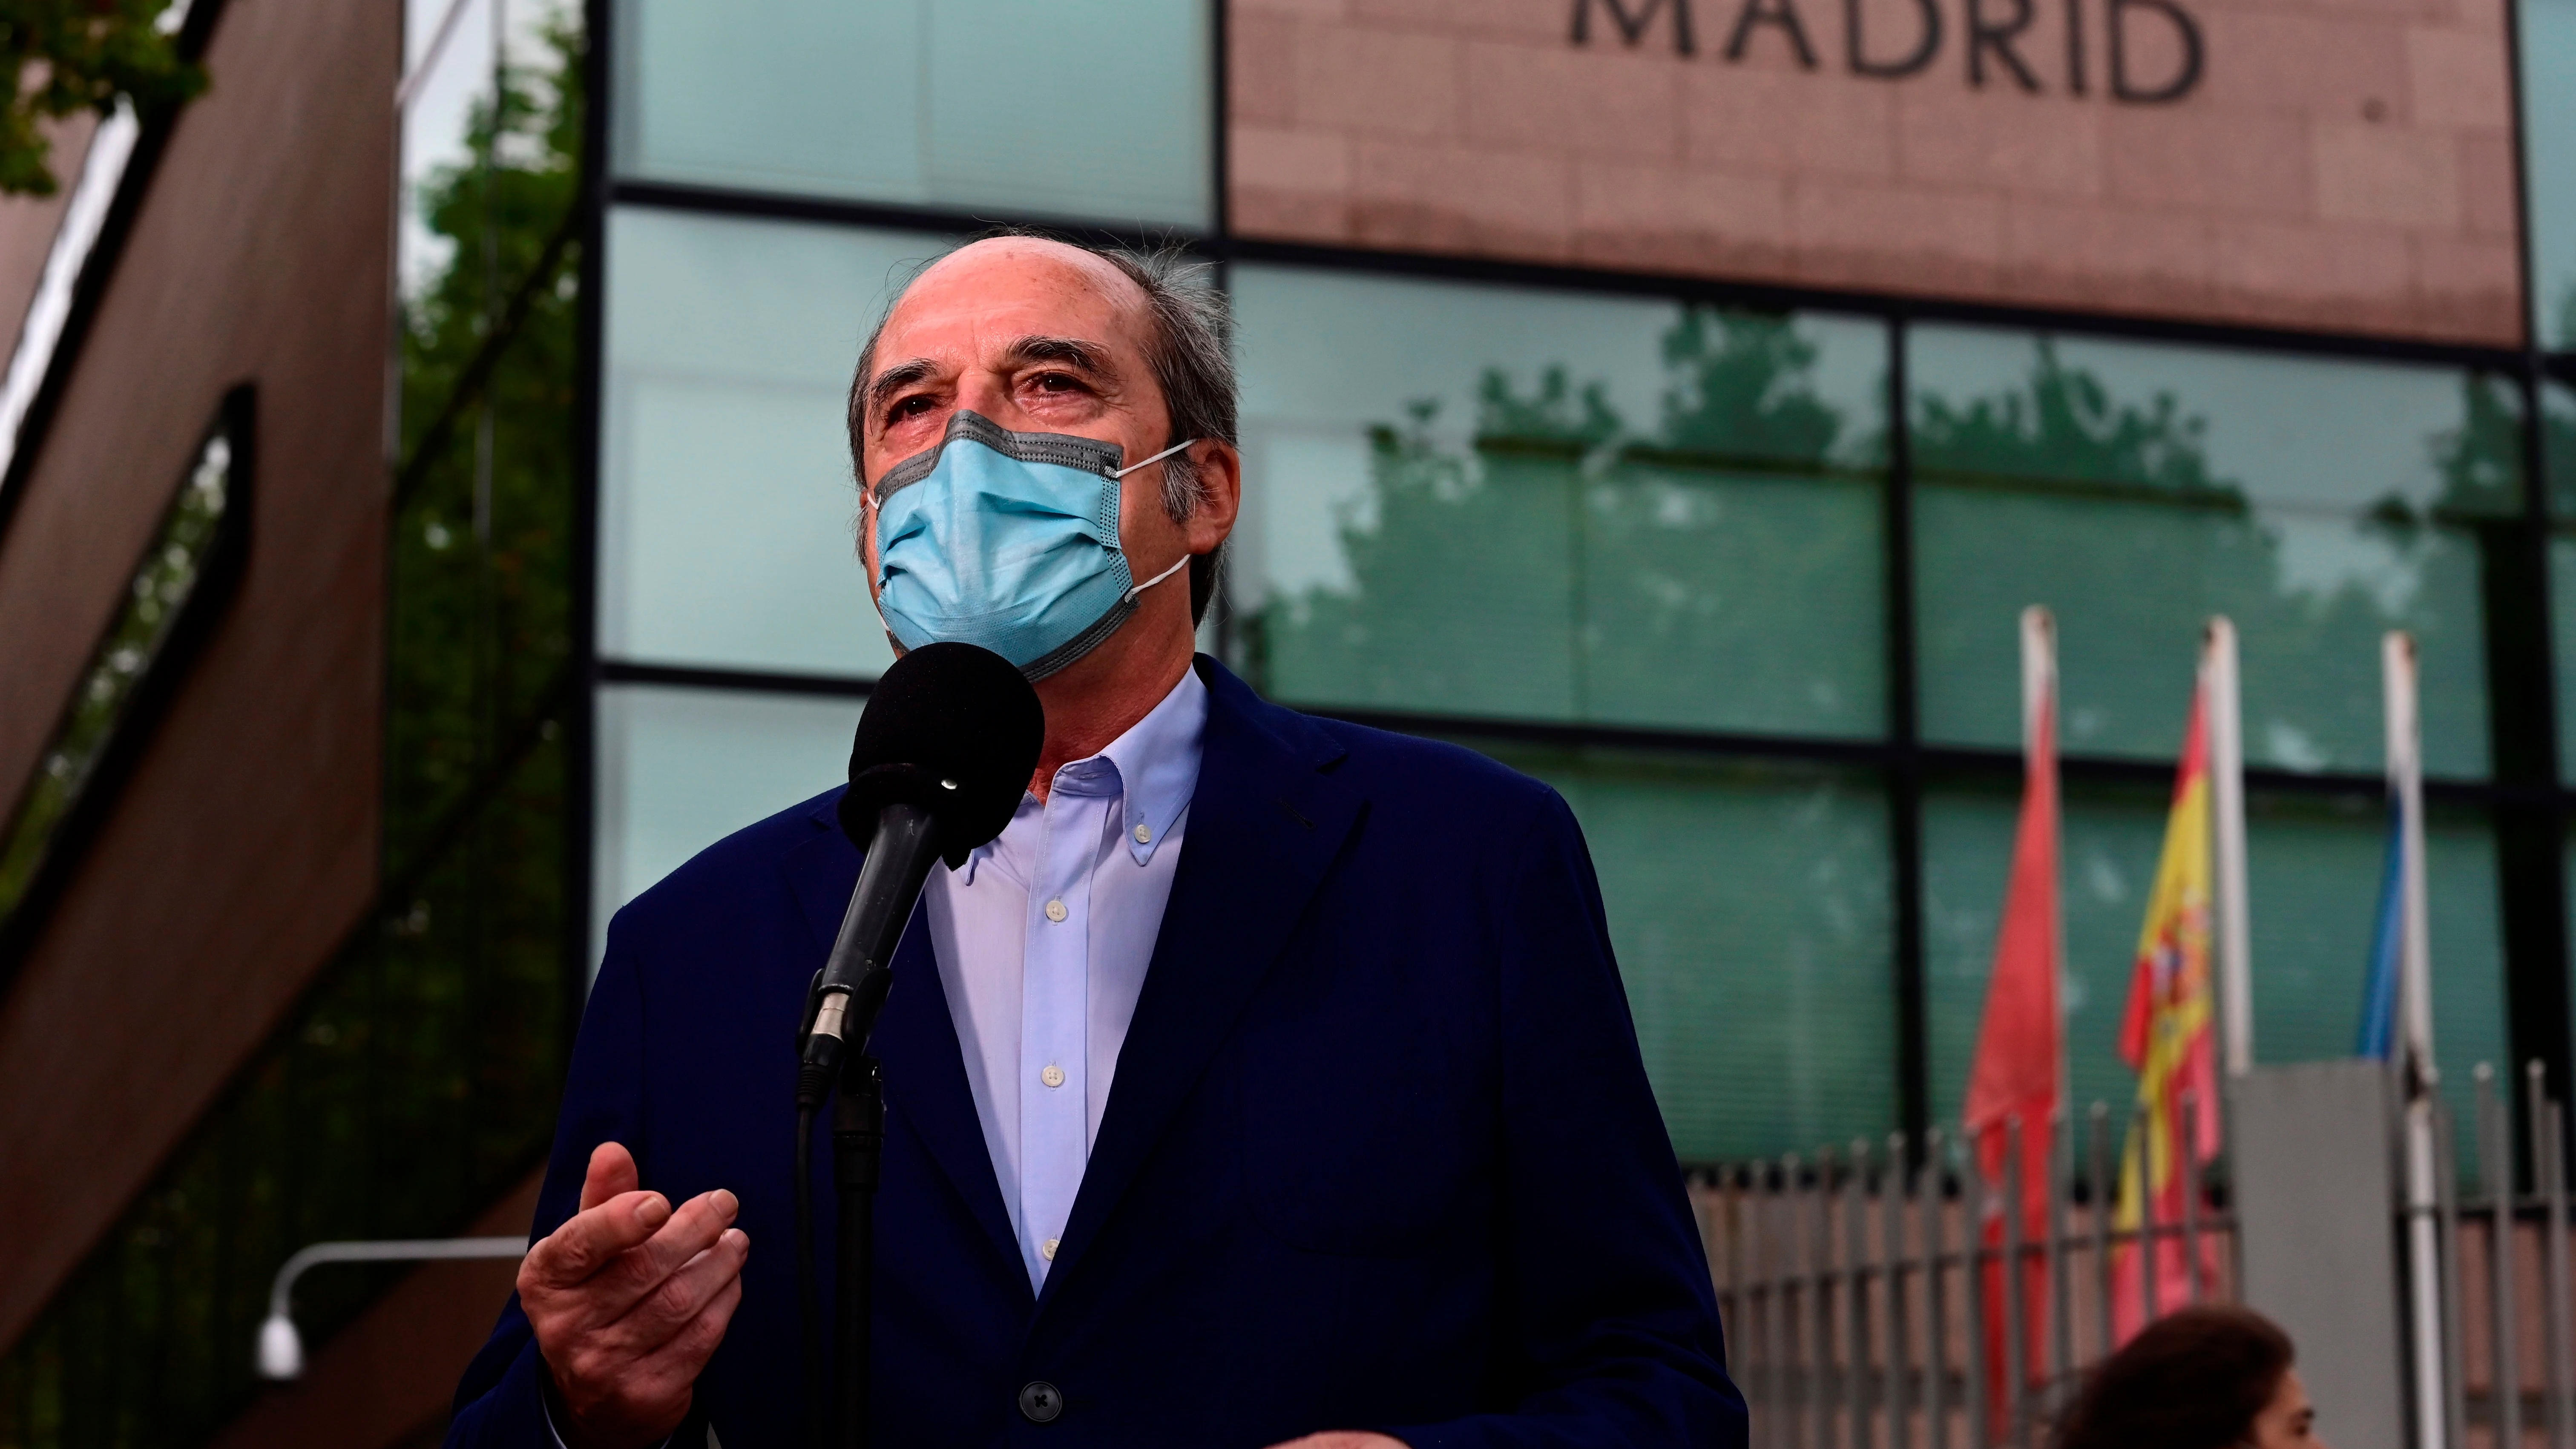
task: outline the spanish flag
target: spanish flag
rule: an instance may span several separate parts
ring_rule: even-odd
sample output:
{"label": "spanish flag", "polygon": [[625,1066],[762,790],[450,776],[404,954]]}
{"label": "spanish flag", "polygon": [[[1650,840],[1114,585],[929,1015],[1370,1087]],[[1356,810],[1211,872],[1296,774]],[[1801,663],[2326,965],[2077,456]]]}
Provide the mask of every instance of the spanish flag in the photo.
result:
{"label": "spanish flag", "polygon": [[[2116,1334],[2124,1342],[2165,1310],[2188,1302],[2188,1271],[2200,1271],[2203,1295],[2211,1286],[2215,1244],[2204,1243],[2204,1263],[2188,1267],[2180,1233],[2186,1192],[2198,1188],[2199,1165],[2215,1159],[2220,1143],[2210,949],[2212,882],[2211,815],[2206,686],[2195,693],[2160,861],[2139,942],[2118,1048],[2138,1076],[2138,1105],[2145,1111],[2144,1143],[2133,1125],[2123,1164],[2116,1224],[2126,1234],[2148,1221],[2164,1234],[2155,1239],[2155,1302],[2148,1303],[2133,1240],[2116,1253],[2114,1300]],[[2185,1121],[2184,1095],[2191,1095],[2190,1120]]]}

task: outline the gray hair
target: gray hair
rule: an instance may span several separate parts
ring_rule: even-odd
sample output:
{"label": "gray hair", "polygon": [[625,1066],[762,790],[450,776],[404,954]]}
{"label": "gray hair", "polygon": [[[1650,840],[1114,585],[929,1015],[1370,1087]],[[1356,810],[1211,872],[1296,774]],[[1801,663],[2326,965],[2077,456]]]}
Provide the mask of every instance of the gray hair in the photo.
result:
{"label": "gray hair", "polygon": [[[1025,228],[1001,228],[975,239],[1020,236],[1059,242],[1106,261],[1139,287],[1146,299],[1151,326],[1145,343],[1147,363],[1164,398],[1170,429],[1162,446],[1207,439],[1237,444],[1237,385],[1230,349],[1231,315],[1226,294],[1211,283],[1211,268],[1175,244],[1144,250],[1094,245]],[[846,421],[855,474],[864,486],[865,391],[873,372],[877,348],[894,303],[890,301],[861,350],[848,399]],[[1176,522],[1187,521],[1206,498],[1197,467],[1186,452],[1165,460],[1161,494],[1167,514]],[[1224,549],[1193,558],[1189,570],[1193,622],[1202,619],[1213,596]]]}

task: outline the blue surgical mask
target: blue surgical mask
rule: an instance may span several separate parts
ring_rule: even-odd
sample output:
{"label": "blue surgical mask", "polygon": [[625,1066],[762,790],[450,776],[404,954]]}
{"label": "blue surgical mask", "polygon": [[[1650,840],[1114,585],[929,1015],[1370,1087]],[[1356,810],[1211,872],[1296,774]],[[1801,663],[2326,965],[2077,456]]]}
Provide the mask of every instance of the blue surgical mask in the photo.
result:
{"label": "blue surgical mask", "polygon": [[1120,477],[1189,447],[1187,441],[1125,468],[1120,445],[1073,435],[1013,432],[970,410],[954,413],[939,444],[890,467],[876,486],[879,610],[896,642],[909,651],[943,640],[975,644],[1001,654],[1034,682],[1071,664],[1116,631],[1134,611],[1136,595],[1182,569],[1189,555],[1141,584],[1134,582],[1119,540]]}

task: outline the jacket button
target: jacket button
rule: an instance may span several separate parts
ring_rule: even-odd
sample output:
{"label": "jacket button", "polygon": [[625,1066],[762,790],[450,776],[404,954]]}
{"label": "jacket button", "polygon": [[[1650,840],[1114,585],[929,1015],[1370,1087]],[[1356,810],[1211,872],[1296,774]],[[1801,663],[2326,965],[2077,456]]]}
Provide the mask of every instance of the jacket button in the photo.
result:
{"label": "jacket button", "polygon": [[1063,1406],[1062,1394],[1054,1385],[1045,1381],[1032,1381],[1021,1389],[1018,1396],[1018,1406],[1024,1417],[1035,1423],[1049,1423],[1060,1416]]}

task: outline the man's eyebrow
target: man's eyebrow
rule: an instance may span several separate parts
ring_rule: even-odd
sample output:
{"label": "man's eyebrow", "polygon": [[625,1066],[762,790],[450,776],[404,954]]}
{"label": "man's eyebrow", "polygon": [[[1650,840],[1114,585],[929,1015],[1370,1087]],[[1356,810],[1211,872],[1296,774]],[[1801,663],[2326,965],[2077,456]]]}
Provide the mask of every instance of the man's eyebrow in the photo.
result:
{"label": "man's eyebrow", "polygon": [[867,390],[871,411],[881,407],[898,391],[933,375],[936,370],[935,364],[928,358],[917,358],[884,368],[870,383]]}
{"label": "man's eyebrow", "polygon": [[1119,374],[1109,361],[1105,349],[1095,343],[1064,336],[1028,335],[1017,339],[1004,351],[1006,365],[1017,366],[1032,362],[1055,362],[1098,380],[1115,381]]}

